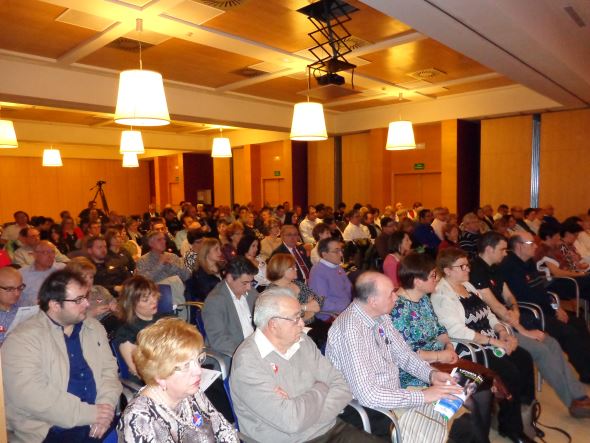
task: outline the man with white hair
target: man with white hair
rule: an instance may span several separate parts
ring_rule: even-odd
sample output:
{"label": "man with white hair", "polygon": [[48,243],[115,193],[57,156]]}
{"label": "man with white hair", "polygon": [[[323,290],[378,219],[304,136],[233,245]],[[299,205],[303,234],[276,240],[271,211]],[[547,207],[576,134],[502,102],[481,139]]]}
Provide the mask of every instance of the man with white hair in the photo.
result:
{"label": "man with white hair", "polygon": [[60,263],[56,263],[55,259],[56,253],[56,247],[48,241],[44,240],[38,243],[33,249],[33,255],[34,259],[33,263],[20,269],[23,281],[26,286],[22,293],[20,302],[21,306],[32,306],[37,305],[37,299],[39,290],[44,280],[53,272],[64,268],[66,264]]}
{"label": "man with white hair", "polygon": [[304,325],[301,305],[289,289],[277,287],[267,290],[258,298],[254,314],[254,322],[258,329],[243,342],[234,355],[230,383],[233,402],[242,433],[261,442],[279,442],[330,441],[349,442],[380,441],[377,437],[371,436],[340,420],[337,416],[352,398],[348,387],[343,377],[321,353],[312,340],[302,333]]}

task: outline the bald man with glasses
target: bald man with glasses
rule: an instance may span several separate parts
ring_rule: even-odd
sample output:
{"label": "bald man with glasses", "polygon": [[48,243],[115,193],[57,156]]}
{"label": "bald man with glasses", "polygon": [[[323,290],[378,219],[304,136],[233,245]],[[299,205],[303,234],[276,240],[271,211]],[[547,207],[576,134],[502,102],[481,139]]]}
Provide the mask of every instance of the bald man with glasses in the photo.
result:
{"label": "bald man with glasses", "polygon": [[20,301],[22,292],[26,287],[18,270],[11,267],[0,268],[0,346],[4,342],[6,334],[14,320],[18,310],[21,305]]}

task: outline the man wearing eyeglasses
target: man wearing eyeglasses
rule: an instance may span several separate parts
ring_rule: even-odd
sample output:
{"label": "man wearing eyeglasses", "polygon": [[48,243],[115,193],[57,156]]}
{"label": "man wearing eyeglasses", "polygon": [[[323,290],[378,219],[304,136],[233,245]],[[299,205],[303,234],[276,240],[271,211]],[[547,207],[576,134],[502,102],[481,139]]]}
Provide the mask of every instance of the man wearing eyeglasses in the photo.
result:
{"label": "man wearing eyeglasses", "polygon": [[10,267],[0,268],[0,347],[5,340],[6,334],[15,318],[19,307],[22,305],[20,301],[22,291],[26,287],[23,283],[22,277],[17,269]]}
{"label": "man wearing eyeglasses", "polygon": [[352,398],[348,387],[341,373],[324,357],[311,339],[302,333],[304,325],[301,305],[289,289],[274,287],[264,292],[258,299],[254,315],[257,330],[242,343],[234,355],[230,380],[232,399],[242,433],[262,443],[285,443],[310,441],[325,442],[331,441],[352,442],[380,441],[375,437],[367,434],[336,418]]}
{"label": "man wearing eyeglasses", "polygon": [[65,263],[58,263],[55,261],[56,251],[56,246],[46,240],[41,240],[33,249],[33,255],[34,259],[33,263],[20,269],[21,274],[26,287],[23,291],[21,298],[21,306],[32,306],[37,305],[38,292],[44,280],[53,272],[65,268]]}
{"label": "man wearing eyeglasses", "polygon": [[[343,255],[342,243],[331,238],[321,240],[318,244],[318,252],[321,258],[319,262],[313,266],[310,273],[309,286],[316,293],[325,297],[322,310],[337,313],[341,312],[351,303],[352,293],[352,285],[345,271],[341,266]],[[328,317],[324,315],[316,315],[322,320],[326,320]]]}
{"label": "man wearing eyeglasses", "polygon": [[230,365],[230,359],[240,343],[254,332],[252,317],[254,306],[258,293],[252,286],[254,278],[258,271],[256,267],[245,257],[239,256],[230,261],[226,268],[226,276],[209,294],[206,298],[202,313],[206,334],[206,342],[214,350],[226,356],[226,364]]}
{"label": "man wearing eyeglasses", "polygon": [[95,442],[106,434],[110,427],[114,416],[114,409],[122,389],[118,379],[116,362],[110,350],[105,330],[99,322],[86,316],[88,305],[88,287],[80,275],[68,270],[59,270],[50,275],[42,285],[39,294],[40,312],[17,326],[8,336],[1,349],[6,403],[7,428],[10,442],[36,442],[52,443],[63,442]]}
{"label": "man wearing eyeglasses", "polygon": [[510,237],[508,244],[509,252],[500,265],[500,270],[509,288],[518,302],[526,302],[538,304],[545,314],[545,331],[558,341],[578,373],[582,382],[590,384],[590,337],[584,321],[568,314],[562,307],[552,305],[552,300],[546,289],[547,282],[545,275],[539,272],[533,260],[535,255],[536,245],[533,237],[530,233],[522,231]]}

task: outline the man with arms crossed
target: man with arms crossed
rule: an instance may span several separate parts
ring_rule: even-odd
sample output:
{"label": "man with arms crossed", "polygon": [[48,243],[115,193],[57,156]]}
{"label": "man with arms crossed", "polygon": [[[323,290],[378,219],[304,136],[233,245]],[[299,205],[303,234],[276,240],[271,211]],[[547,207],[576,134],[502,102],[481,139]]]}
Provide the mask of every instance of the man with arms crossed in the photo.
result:
{"label": "man with arms crossed", "polygon": [[351,399],[350,391],[343,377],[321,353],[311,339],[302,333],[304,325],[301,306],[290,290],[283,288],[273,288],[264,292],[258,299],[254,315],[254,321],[258,329],[241,344],[234,356],[230,381],[232,398],[242,433],[263,443],[281,443],[313,441],[363,442],[380,441],[377,437],[369,435],[338,419],[338,415]]}

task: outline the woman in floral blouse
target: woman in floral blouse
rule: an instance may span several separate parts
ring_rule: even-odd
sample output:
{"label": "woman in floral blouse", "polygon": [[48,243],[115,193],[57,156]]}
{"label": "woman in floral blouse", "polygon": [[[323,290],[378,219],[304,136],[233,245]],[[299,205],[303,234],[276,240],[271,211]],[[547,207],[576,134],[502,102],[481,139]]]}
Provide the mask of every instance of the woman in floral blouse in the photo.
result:
{"label": "woman in floral blouse", "polygon": [[203,339],[195,327],[177,318],[164,318],[140,332],[133,357],[138,371],[146,385],[130,403],[125,410],[117,428],[119,442],[136,443],[239,443],[237,431],[227,421],[212,405],[200,388],[201,374],[201,364],[204,360]]}

